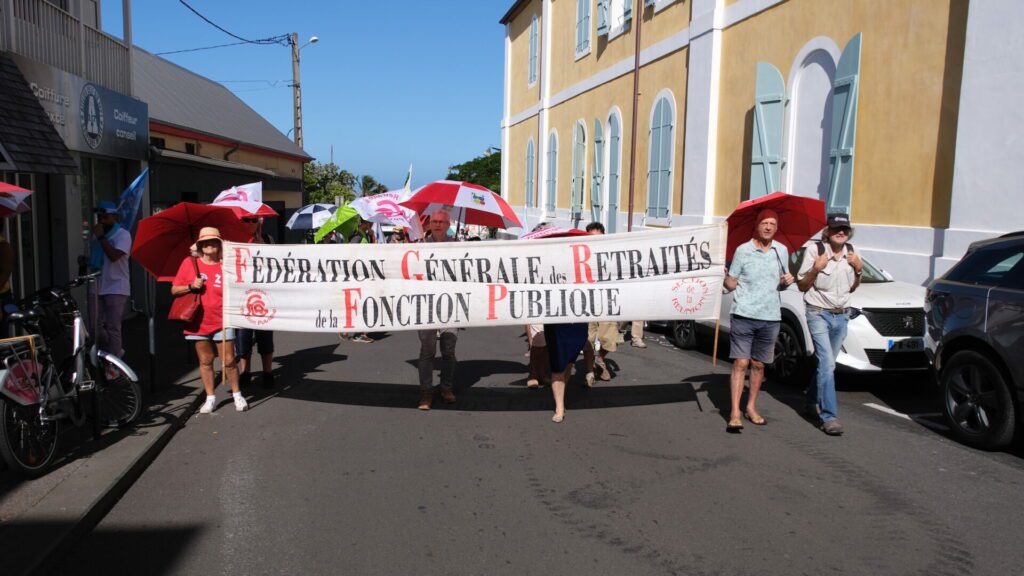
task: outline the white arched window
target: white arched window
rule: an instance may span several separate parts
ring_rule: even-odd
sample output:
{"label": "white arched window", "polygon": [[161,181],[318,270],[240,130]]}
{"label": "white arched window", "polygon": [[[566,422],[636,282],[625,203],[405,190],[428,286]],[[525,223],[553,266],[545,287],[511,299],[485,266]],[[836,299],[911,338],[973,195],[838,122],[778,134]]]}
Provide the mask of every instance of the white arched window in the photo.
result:
{"label": "white arched window", "polygon": [[647,191],[647,216],[657,218],[668,218],[670,208],[674,155],[674,108],[672,94],[664,90],[656,100],[650,120],[649,147],[649,161]]}
{"label": "white arched window", "polygon": [[528,84],[532,86],[537,80],[538,41],[538,20],[536,15],[534,15],[531,22],[529,41],[529,59]]}
{"label": "white arched window", "polygon": [[590,8],[591,0],[577,0],[576,39],[575,53],[577,57],[583,56],[590,51]]}
{"label": "white arched window", "polygon": [[524,189],[525,198],[524,203],[526,207],[533,207],[534,203],[534,186],[535,182],[534,178],[535,168],[535,153],[534,142],[531,137],[527,143],[525,165],[525,191]]}
{"label": "white arched window", "polygon": [[575,126],[573,140],[572,172],[571,203],[571,211],[572,217],[577,219],[581,217],[583,201],[585,190],[586,144],[586,129],[583,121],[578,121]]}
{"label": "white arched window", "polygon": [[550,133],[547,154],[548,166],[546,188],[546,211],[550,214],[554,215],[556,208],[557,160],[557,134],[554,130]]}

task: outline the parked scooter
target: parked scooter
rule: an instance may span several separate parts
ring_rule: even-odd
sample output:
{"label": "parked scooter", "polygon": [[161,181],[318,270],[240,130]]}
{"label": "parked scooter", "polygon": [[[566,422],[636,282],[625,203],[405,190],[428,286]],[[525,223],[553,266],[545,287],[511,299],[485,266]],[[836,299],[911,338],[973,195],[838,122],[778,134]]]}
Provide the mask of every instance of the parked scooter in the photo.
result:
{"label": "parked scooter", "polygon": [[[93,437],[98,438],[103,428],[127,426],[141,413],[142,399],[137,375],[125,362],[113,354],[100,350],[88,331],[77,303],[69,291],[73,288],[95,282],[98,272],[77,278],[63,287],[40,290],[8,313],[8,318],[23,327],[26,335],[0,341],[0,455],[11,469],[27,477],[37,477],[46,473],[54,460],[62,426],[68,423],[77,427],[91,422]],[[71,355],[59,362],[54,361],[54,350],[70,333]]]}

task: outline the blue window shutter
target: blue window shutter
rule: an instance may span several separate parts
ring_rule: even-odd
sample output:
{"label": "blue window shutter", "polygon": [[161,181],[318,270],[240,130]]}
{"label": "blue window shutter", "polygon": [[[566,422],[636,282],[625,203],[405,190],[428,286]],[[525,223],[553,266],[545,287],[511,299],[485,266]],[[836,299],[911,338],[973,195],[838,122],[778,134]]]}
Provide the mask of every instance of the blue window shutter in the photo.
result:
{"label": "blue window shutter", "polygon": [[548,156],[548,175],[546,197],[546,208],[549,213],[553,214],[556,210],[557,178],[557,139],[554,133],[552,132],[549,139]]}
{"label": "blue window shutter", "polygon": [[649,138],[649,165],[647,183],[647,216],[657,218],[658,191],[661,155],[661,125],[660,120],[662,103],[660,99],[655,105],[655,110],[652,116]]}
{"label": "blue window shutter", "polygon": [[856,116],[859,92],[859,77],[861,42],[861,34],[857,33],[847,44],[840,58],[836,71],[832,91],[833,104],[832,129],[830,147],[830,175],[827,208],[828,212],[843,212],[849,214],[852,203],[852,187],[856,126]]}
{"label": "blue window shutter", "polygon": [[610,27],[609,22],[609,4],[610,0],[597,0],[597,32],[598,36],[604,36],[608,35]]}
{"label": "blue window shutter", "polygon": [[612,233],[616,232],[618,204],[620,175],[620,170],[621,136],[618,116],[612,115],[609,119],[609,163],[607,183],[608,191],[608,213],[607,232]]}
{"label": "blue window shutter", "polygon": [[576,45],[575,50],[577,54],[583,51],[584,34],[583,36],[584,29],[583,26],[583,8],[585,0],[577,0],[576,31]]}
{"label": "blue window shutter", "polygon": [[583,32],[582,45],[581,51],[585,51],[589,49],[590,35],[590,26],[591,22],[590,15],[591,10],[590,9],[591,0],[581,0],[583,8],[583,24],[582,28]]}
{"label": "blue window shutter", "polygon": [[574,132],[572,195],[571,212],[573,216],[577,218],[581,216],[584,191],[584,179],[586,154],[585,133],[582,123],[577,123]]}
{"label": "blue window shutter", "polygon": [[601,123],[599,119],[595,119],[594,126],[594,140],[595,148],[592,175],[591,197],[592,221],[600,221],[601,217],[603,186],[604,173],[603,168],[604,141]]}
{"label": "blue window shutter", "polygon": [[669,195],[672,173],[672,137],[673,131],[671,106],[667,98],[663,97],[656,103],[651,122],[648,180],[648,200],[647,215],[651,217],[663,218],[668,216]]}
{"label": "blue window shutter", "polygon": [[538,37],[538,22],[536,16],[534,16],[531,23],[529,42],[529,70],[528,83],[533,84],[537,79],[537,59]]}
{"label": "blue window shutter", "polygon": [[632,16],[632,10],[633,0],[624,0],[624,12],[623,14],[624,20],[630,20]]}
{"label": "blue window shutter", "polygon": [[781,190],[780,173],[782,158],[783,123],[786,98],[784,80],[779,70],[767,62],[758,62],[756,69],[754,116],[751,141],[750,178],[750,200]]}
{"label": "blue window shutter", "polygon": [[524,205],[527,207],[533,207],[534,183],[535,157],[534,144],[533,139],[529,139],[527,144],[525,186],[525,200]]}

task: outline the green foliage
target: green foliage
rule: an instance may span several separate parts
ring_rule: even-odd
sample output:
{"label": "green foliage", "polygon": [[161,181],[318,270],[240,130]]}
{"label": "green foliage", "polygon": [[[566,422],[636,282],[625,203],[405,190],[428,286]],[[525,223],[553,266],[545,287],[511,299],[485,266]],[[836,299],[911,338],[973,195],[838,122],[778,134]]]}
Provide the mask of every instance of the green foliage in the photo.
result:
{"label": "green foliage", "polygon": [[344,203],[350,202],[356,196],[354,190],[356,183],[356,177],[348,171],[340,169],[336,164],[312,161],[304,165],[304,187],[308,195],[308,202],[313,203],[321,203],[334,204],[336,196],[342,196]]}
{"label": "green foliage", "polygon": [[384,184],[377,182],[371,175],[362,175],[356,182],[356,186],[361,196],[370,196],[389,191]]}
{"label": "green foliage", "polygon": [[450,166],[447,179],[467,182],[483,186],[500,195],[501,191],[501,150],[491,152],[490,150],[483,155],[461,164]]}

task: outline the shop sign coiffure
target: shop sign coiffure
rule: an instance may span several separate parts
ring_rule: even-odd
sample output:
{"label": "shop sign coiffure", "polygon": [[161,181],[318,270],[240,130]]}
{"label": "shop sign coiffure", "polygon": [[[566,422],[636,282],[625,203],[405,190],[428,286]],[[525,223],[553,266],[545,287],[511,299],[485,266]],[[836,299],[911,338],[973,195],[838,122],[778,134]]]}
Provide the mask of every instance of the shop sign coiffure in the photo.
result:
{"label": "shop sign coiffure", "polygon": [[69,73],[17,55],[12,56],[32,90],[69,149],[77,151],[115,157],[140,160],[146,158],[148,146],[148,107],[146,103],[109,89]]}

